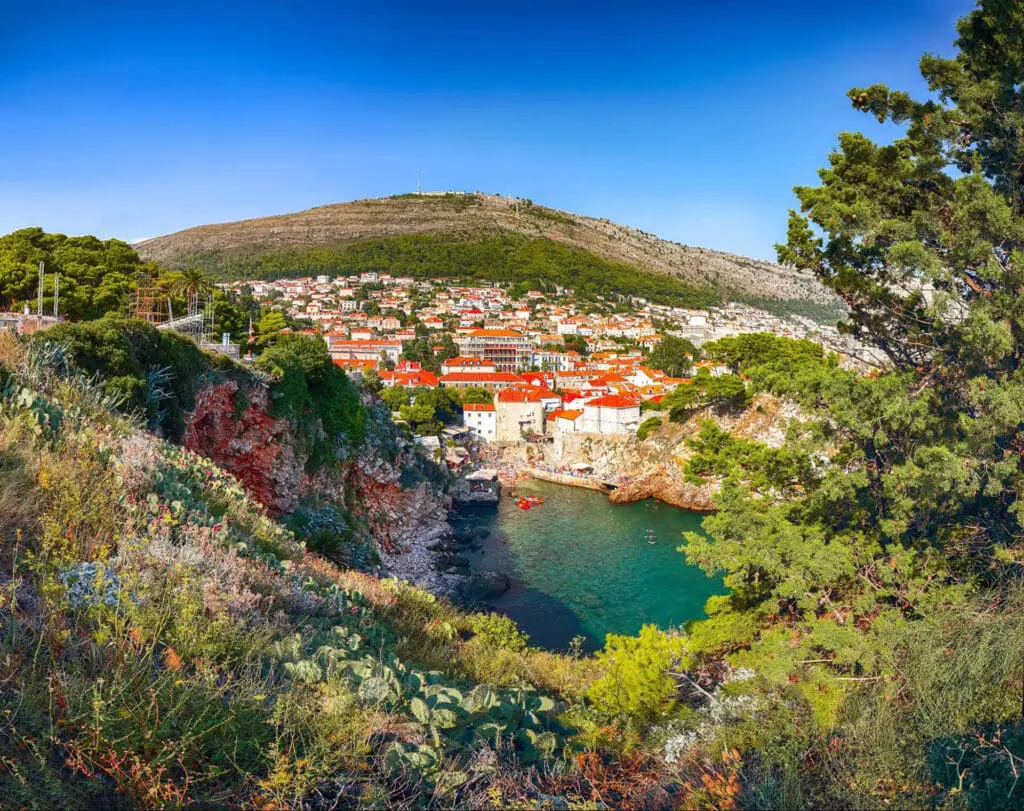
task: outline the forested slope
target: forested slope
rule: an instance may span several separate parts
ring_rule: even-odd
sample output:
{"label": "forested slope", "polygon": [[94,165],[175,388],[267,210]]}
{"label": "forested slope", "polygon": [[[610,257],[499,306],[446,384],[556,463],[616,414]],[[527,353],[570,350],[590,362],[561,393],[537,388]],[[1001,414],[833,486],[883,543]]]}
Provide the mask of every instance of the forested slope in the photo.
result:
{"label": "forested slope", "polygon": [[227,278],[387,270],[431,277],[475,278],[502,281],[538,280],[553,284],[583,283],[658,298],[659,290],[699,307],[702,297],[742,296],[785,301],[806,301],[835,308],[834,299],[810,276],[773,263],[669,242],[641,231],[602,220],[559,211],[508,198],[479,194],[408,195],[323,206],[294,214],[198,227],[138,244],[139,255],[177,268],[193,262]]}

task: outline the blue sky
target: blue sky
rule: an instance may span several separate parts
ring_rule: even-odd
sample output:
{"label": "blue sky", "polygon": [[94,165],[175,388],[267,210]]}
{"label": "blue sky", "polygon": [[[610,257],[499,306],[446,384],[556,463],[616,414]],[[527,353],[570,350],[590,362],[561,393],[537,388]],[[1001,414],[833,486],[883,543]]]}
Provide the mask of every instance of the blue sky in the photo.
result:
{"label": "blue sky", "polygon": [[824,2],[737,0],[616,3],[534,0],[515,2],[221,2],[123,3],[0,0],[0,233],[35,224],[54,231],[138,239],[200,224],[293,211],[326,203],[412,191],[421,168],[424,188],[476,190],[527,197],[543,204],[622,222],[685,243],[773,259],[772,243],[783,237],[794,184],[812,183],[841,130],[859,129],[884,138],[882,128],[847,105],[846,89],[878,81],[920,92],[917,62],[923,51],[951,54],[955,20],[971,8],[969,0],[852,0]]}

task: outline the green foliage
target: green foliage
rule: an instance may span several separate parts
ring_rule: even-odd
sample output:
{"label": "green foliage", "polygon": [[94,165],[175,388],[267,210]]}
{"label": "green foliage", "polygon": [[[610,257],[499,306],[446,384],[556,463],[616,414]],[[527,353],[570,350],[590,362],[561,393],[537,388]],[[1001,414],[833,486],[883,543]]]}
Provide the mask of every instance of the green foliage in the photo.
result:
{"label": "green foliage", "polygon": [[569,287],[584,297],[640,296],[656,302],[700,309],[718,302],[713,291],[694,288],[671,278],[602,259],[593,254],[548,240],[509,235],[464,241],[454,237],[426,235],[405,235],[324,248],[287,250],[260,254],[205,254],[196,260],[219,278],[232,279],[272,278],[324,273],[329,274],[381,271],[422,279],[449,278],[467,282],[493,281],[510,284],[520,282],[542,289],[555,285]]}
{"label": "green foliage", "polygon": [[259,342],[263,345],[268,345],[274,343],[283,330],[289,327],[286,317],[282,312],[275,310],[267,310],[260,318],[256,325],[256,329]]}
{"label": "green foliage", "polygon": [[733,410],[744,407],[749,401],[749,393],[746,385],[740,377],[732,374],[710,375],[703,367],[690,382],[680,384],[662,400],[661,406],[668,409],[670,420],[674,422],[684,422],[696,411],[702,408],[712,407]]}
{"label": "green foliage", "polygon": [[703,351],[708,359],[727,365],[736,373],[745,373],[756,367],[767,366],[777,369],[791,370],[803,365],[813,364],[825,357],[821,345],[810,340],[779,337],[768,333],[748,333],[724,338],[704,344]]}
{"label": "green foliage", "polygon": [[119,398],[121,411],[142,413],[150,427],[175,440],[181,440],[185,425],[185,414],[194,408],[197,383],[203,374],[216,366],[229,369],[230,362],[211,359],[191,340],[169,331],[160,331],[145,322],[108,317],[94,321],[61,324],[32,337],[35,343],[52,343],[64,347],[76,368],[89,375],[100,376],[105,391]]}
{"label": "green foliage", "polygon": [[308,455],[307,468],[312,471],[347,455],[346,451],[359,448],[365,437],[366,412],[360,401],[358,391],[345,374],[332,360],[324,342],[319,338],[302,334],[287,334],[279,337],[276,344],[265,351],[258,359],[256,366],[272,375],[271,394],[274,414],[288,419]]}
{"label": "green foliage", "polygon": [[585,337],[581,335],[565,335],[563,341],[563,349],[566,351],[575,351],[584,356],[589,355],[589,346]]}
{"label": "green foliage", "polygon": [[473,615],[470,625],[475,634],[479,635],[489,644],[495,647],[517,651],[523,651],[527,646],[529,637],[520,630],[513,621],[502,615],[491,613]]}
{"label": "green foliage", "polygon": [[8,308],[29,302],[35,311],[39,261],[45,262],[47,276],[44,292],[44,314],[52,315],[55,274],[60,273],[60,315],[71,319],[98,318],[107,313],[125,312],[138,275],[143,265],[135,251],[126,243],[113,239],[103,241],[91,236],[67,237],[61,234],[47,234],[40,228],[27,228],[0,237],[0,306]]}
{"label": "green foliage", "polygon": [[644,441],[652,434],[658,431],[662,425],[662,419],[659,417],[650,417],[640,424],[637,430],[637,440]]}
{"label": "green foliage", "polygon": [[726,479],[731,483],[741,482],[753,492],[766,496],[792,496],[806,488],[813,487],[818,481],[809,450],[794,442],[779,448],[772,448],[761,443],[736,437],[720,428],[715,420],[702,421],[700,434],[686,442],[694,452],[685,465],[685,472],[690,481],[698,485],[710,476]]}
{"label": "green foliage", "polygon": [[588,696],[598,710],[612,717],[627,719],[644,727],[671,711],[675,703],[677,683],[670,673],[687,668],[686,645],[682,637],[663,632],[653,625],[644,625],[637,637],[608,634],[604,650],[597,656],[607,672],[591,686]]}
{"label": "green foliage", "polygon": [[489,404],[493,402],[493,393],[486,389],[478,387],[469,387],[461,392],[461,402],[464,404]]}
{"label": "green foliage", "polygon": [[402,420],[408,423],[419,435],[437,435],[444,426],[452,424],[456,421],[460,405],[458,393],[452,389],[418,387],[411,389],[392,387],[383,392],[382,399],[391,409],[399,412]]}
{"label": "green foliage", "polygon": [[662,338],[655,346],[648,356],[647,362],[650,367],[661,370],[671,377],[684,377],[689,374],[693,360],[700,359],[700,350],[689,341],[685,339],[670,335]]}

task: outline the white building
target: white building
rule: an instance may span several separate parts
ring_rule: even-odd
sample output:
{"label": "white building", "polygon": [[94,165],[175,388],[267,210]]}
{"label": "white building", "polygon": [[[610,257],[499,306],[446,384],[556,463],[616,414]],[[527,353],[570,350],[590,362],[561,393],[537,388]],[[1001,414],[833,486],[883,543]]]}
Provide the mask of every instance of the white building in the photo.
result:
{"label": "white building", "polygon": [[631,433],[636,431],[639,425],[640,411],[639,403],[631,397],[615,394],[596,398],[585,403],[583,409],[583,415],[578,424],[578,430],[587,433],[593,433],[606,435]]}
{"label": "white building", "polygon": [[474,435],[488,442],[493,441],[496,436],[496,409],[493,403],[481,404],[468,403],[463,405],[463,421],[467,429],[471,431]]}

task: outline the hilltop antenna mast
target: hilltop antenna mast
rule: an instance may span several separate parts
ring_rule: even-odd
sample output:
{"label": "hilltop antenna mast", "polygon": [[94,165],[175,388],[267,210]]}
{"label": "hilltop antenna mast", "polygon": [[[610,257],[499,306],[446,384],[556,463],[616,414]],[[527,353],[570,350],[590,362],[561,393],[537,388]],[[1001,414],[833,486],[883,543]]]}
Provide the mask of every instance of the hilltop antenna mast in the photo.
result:
{"label": "hilltop antenna mast", "polygon": [[417,195],[421,194],[421,182],[422,170],[418,169],[417,172],[417,180],[416,193]]}
{"label": "hilltop antenna mast", "polygon": [[37,293],[37,317],[41,320],[42,316],[43,302],[43,290],[45,274],[45,265],[43,261],[40,261],[39,266],[38,295]]}

